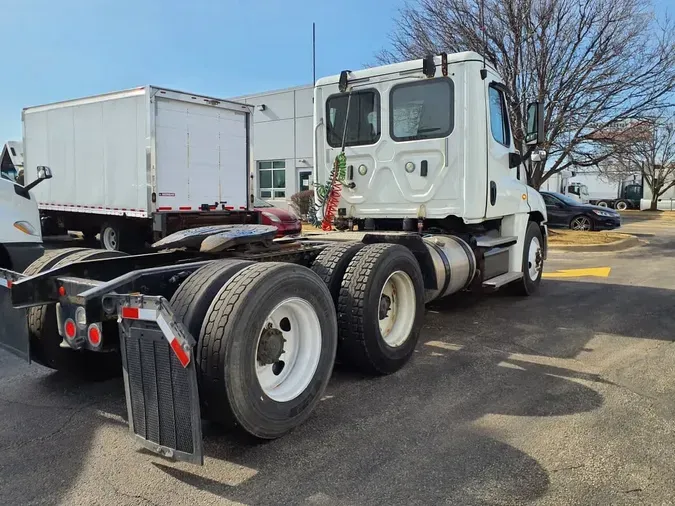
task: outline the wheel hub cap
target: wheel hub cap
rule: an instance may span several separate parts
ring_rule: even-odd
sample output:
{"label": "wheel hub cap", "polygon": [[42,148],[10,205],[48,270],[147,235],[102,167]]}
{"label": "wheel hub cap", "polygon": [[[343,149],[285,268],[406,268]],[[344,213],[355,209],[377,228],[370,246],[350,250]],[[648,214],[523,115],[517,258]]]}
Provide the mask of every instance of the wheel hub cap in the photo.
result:
{"label": "wheel hub cap", "polygon": [[392,302],[392,298],[386,295],[383,295],[380,300],[379,309],[379,319],[382,320],[386,318],[388,314],[391,307]]}
{"label": "wheel hub cap", "polygon": [[279,329],[273,328],[271,324],[267,324],[269,325],[263,330],[258,347],[257,356],[258,362],[262,365],[269,365],[278,362],[281,356],[284,352],[284,344],[286,341],[283,336],[283,334]]}

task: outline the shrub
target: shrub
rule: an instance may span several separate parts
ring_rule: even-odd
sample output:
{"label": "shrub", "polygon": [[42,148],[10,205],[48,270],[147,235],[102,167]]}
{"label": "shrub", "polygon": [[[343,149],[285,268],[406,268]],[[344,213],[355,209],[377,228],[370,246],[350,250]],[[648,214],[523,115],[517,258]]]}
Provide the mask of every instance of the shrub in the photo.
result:
{"label": "shrub", "polygon": [[314,190],[305,190],[294,194],[291,198],[291,205],[293,209],[301,218],[306,219],[307,215],[312,204],[314,200]]}

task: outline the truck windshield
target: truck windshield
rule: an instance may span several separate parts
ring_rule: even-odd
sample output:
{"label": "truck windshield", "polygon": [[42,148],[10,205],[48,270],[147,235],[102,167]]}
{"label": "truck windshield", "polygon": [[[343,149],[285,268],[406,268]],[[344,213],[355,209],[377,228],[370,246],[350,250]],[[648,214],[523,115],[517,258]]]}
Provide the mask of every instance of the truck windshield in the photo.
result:
{"label": "truck windshield", "polygon": [[[379,140],[380,134],[380,97],[378,92],[374,90],[366,90],[352,93],[347,115],[347,107],[349,99],[349,94],[345,93],[329,97],[326,104],[327,128],[327,142],[332,147],[341,147],[343,143],[343,133],[345,133],[344,146],[353,146],[373,144]],[[345,120],[348,114],[346,133],[345,131]]]}

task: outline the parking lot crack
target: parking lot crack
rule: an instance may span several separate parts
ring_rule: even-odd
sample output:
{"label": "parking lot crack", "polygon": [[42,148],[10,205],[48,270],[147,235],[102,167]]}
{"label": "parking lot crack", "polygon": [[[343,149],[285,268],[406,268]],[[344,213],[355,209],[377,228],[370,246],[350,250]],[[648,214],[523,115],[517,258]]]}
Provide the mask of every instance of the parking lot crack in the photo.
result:
{"label": "parking lot crack", "polygon": [[579,464],[577,465],[569,466],[556,469],[552,469],[554,470],[550,471],[554,473],[564,471],[577,469],[585,467],[585,464]]}
{"label": "parking lot crack", "polygon": [[117,487],[111,482],[107,478],[103,477],[103,481],[109,486],[111,487],[116,494],[126,497],[126,498],[140,500],[152,506],[160,506],[160,503],[153,501],[142,495],[138,494],[133,494],[127,493],[121,490]]}
{"label": "parking lot crack", "polygon": [[68,427],[75,417],[86,409],[95,404],[95,402],[92,402],[76,409],[68,416],[66,420],[62,423],[54,430],[48,434],[11,444],[4,447],[0,447],[0,451],[11,449],[17,449],[35,443],[43,442],[55,437]]}

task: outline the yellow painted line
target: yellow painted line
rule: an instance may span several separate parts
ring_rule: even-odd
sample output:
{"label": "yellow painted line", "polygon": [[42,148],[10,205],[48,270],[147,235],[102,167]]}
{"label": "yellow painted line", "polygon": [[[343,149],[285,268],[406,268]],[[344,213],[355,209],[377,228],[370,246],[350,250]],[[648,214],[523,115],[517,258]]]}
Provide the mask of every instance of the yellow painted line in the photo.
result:
{"label": "yellow painted line", "polygon": [[612,268],[608,267],[598,267],[596,268],[568,269],[563,269],[553,272],[543,273],[543,278],[564,278],[587,277],[608,277]]}
{"label": "yellow painted line", "polygon": [[430,341],[425,343],[425,345],[444,349],[453,351],[457,351],[461,349],[464,346],[455,344],[447,343],[440,341]]}

